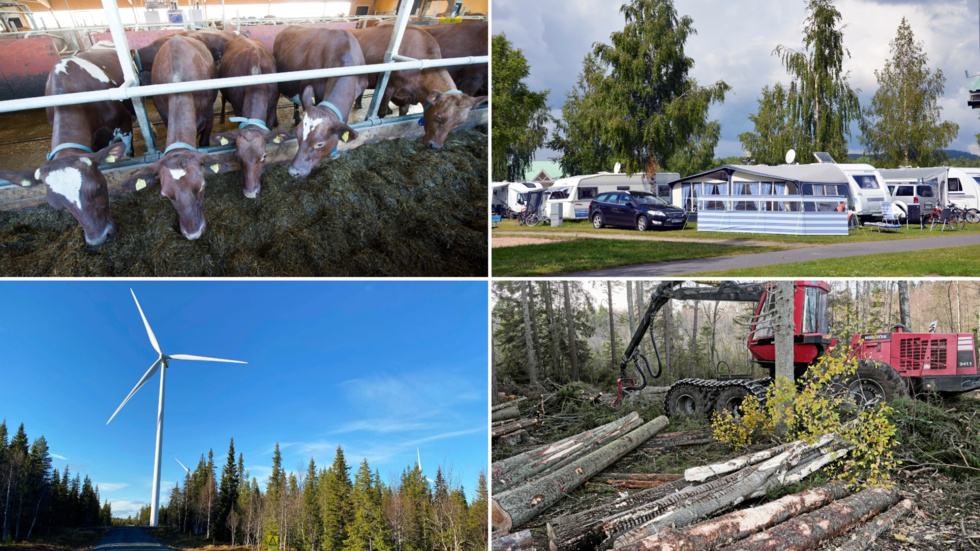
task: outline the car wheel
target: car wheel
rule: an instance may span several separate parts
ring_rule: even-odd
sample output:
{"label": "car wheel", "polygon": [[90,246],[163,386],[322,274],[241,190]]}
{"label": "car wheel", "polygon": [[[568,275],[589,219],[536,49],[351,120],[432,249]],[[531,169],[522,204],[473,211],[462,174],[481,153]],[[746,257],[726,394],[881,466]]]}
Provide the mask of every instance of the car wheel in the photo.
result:
{"label": "car wheel", "polygon": [[650,226],[650,222],[645,215],[640,215],[636,221],[636,229],[641,232],[648,230]]}
{"label": "car wheel", "polygon": [[602,216],[600,212],[593,213],[592,221],[593,225],[596,229],[600,229],[604,227],[604,221]]}

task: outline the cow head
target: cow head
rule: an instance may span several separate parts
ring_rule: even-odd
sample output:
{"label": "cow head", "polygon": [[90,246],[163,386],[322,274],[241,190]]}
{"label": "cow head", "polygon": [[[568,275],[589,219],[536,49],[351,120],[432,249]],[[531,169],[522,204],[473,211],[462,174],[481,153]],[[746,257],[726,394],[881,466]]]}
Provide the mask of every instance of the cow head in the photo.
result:
{"label": "cow head", "polygon": [[174,150],[161,159],[139,170],[123,183],[123,188],[127,190],[141,190],[159,181],[161,194],[170,200],[178,214],[181,232],[187,239],[194,240],[202,235],[206,227],[203,210],[203,202],[206,174],[215,174],[227,172],[232,169],[230,165],[204,153],[187,150]]}
{"label": "cow head", "polygon": [[434,90],[427,97],[428,105],[423,114],[424,132],[423,142],[433,149],[441,149],[450,131],[465,121],[471,109],[486,102],[487,96],[472,97],[462,93],[446,93]]}
{"label": "cow head", "polygon": [[346,124],[333,110],[325,106],[314,105],[314,94],[312,86],[306,86],[301,99],[304,110],[303,118],[296,131],[298,146],[297,152],[289,169],[289,174],[299,179],[304,179],[316,165],[335,151],[340,141],[347,142],[357,138],[357,132]]}
{"label": "cow head", "polygon": [[123,158],[127,145],[123,142],[117,142],[95,153],[85,153],[75,149],[66,150],[54,160],[46,161],[35,171],[0,172],[0,177],[16,184],[27,186],[45,184],[47,188],[47,202],[55,209],[69,211],[82,227],[86,242],[93,246],[101,245],[116,232],[116,227],[110,215],[107,182],[98,167],[102,164],[111,164]]}
{"label": "cow head", "polygon": [[261,188],[260,179],[266,157],[266,144],[271,143],[279,144],[290,137],[287,133],[266,130],[258,126],[251,124],[234,131],[216,134],[212,135],[212,143],[223,145],[227,145],[233,141],[236,145],[236,154],[241,163],[244,176],[244,195],[249,198],[255,198],[259,195]]}

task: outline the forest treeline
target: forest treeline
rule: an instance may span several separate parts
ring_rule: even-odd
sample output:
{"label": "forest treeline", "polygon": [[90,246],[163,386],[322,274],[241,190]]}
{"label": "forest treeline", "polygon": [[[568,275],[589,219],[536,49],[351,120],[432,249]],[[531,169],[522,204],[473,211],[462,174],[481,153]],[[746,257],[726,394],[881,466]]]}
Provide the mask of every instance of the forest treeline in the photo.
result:
{"label": "forest treeline", "polygon": [[[523,387],[581,381],[615,392],[621,356],[650,300],[658,282],[642,281],[512,281],[493,284],[493,391],[519,392]],[[673,301],[655,317],[653,326],[665,372],[652,385],[667,385],[686,377],[713,378],[731,373],[763,374],[752,366],[747,346],[748,332],[747,320],[756,304],[709,301]],[[866,331],[890,331],[893,324],[900,323],[898,281],[832,281],[830,287],[828,320],[832,336],[837,338],[837,346],[848,346],[851,335],[834,333],[845,327],[859,327]],[[980,283],[970,281],[930,282],[910,282],[911,331],[927,332],[932,321],[936,321],[938,332],[976,333],[980,322]],[[640,346],[656,370],[655,358],[647,335]]]}
{"label": "forest treeline", "polygon": [[47,441],[43,435],[30,442],[22,422],[13,436],[9,438],[6,420],[0,423],[0,517],[2,521],[1,543],[29,540],[40,534],[48,535],[65,528],[86,527],[111,524],[111,505],[107,502],[101,505],[98,489],[86,475],[83,479],[78,472],[72,477],[68,466],[61,472],[52,468],[52,459]]}
{"label": "forest treeline", "polygon": [[[431,484],[417,466],[406,468],[398,481],[388,484],[382,482],[377,471],[372,471],[366,459],[361,462],[352,478],[342,448],[338,446],[334,462],[328,467],[317,467],[312,457],[305,474],[284,471],[278,443],[272,459],[272,472],[263,491],[245,468],[242,454],[236,455],[232,438],[219,478],[211,450],[170,492],[168,504],[160,509],[159,524],[180,533],[199,535],[214,542],[270,549],[308,551],[350,551],[370,549],[377,551],[418,551],[429,550],[460,551],[487,548],[488,491],[484,473],[480,472],[477,490],[471,502],[467,502],[463,488],[439,468]],[[147,525],[150,515],[150,506],[144,506],[132,521]]]}

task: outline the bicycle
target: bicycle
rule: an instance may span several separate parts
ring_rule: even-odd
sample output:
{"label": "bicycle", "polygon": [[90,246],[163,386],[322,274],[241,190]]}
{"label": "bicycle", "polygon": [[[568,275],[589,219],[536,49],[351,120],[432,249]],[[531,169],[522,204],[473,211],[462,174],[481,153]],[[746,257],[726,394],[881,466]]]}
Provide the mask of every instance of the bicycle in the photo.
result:
{"label": "bicycle", "polygon": [[954,204],[950,204],[940,209],[937,205],[926,218],[931,222],[930,231],[938,224],[945,224],[953,230],[963,230],[967,221],[967,211],[959,207]]}
{"label": "bicycle", "polygon": [[524,225],[531,227],[535,226],[543,220],[536,211],[529,212],[528,209],[523,209],[520,214],[518,214],[517,218],[519,226]]}

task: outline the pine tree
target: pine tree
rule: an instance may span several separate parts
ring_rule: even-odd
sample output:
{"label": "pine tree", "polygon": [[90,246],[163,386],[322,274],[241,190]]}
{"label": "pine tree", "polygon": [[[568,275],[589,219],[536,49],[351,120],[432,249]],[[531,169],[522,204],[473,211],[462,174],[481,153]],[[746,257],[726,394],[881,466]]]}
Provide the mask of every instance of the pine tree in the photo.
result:
{"label": "pine tree", "polygon": [[222,470],[220,486],[218,490],[218,503],[216,513],[217,527],[225,539],[231,539],[233,536],[226,527],[228,517],[234,510],[238,499],[239,473],[236,467],[235,459],[234,442],[233,437],[230,441],[228,454],[226,462]]}
{"label": "pine tree", "polygon": [[349,468],[345,460],[342,448],[338,446],[334,462],[327,471],[325,477],[321,482],[323,538],[323,550],[328,551],[338,551],[344,548],[344,542],[347,537],[347,528],[351,519],[350,496],[352,489],[349,473]]}

